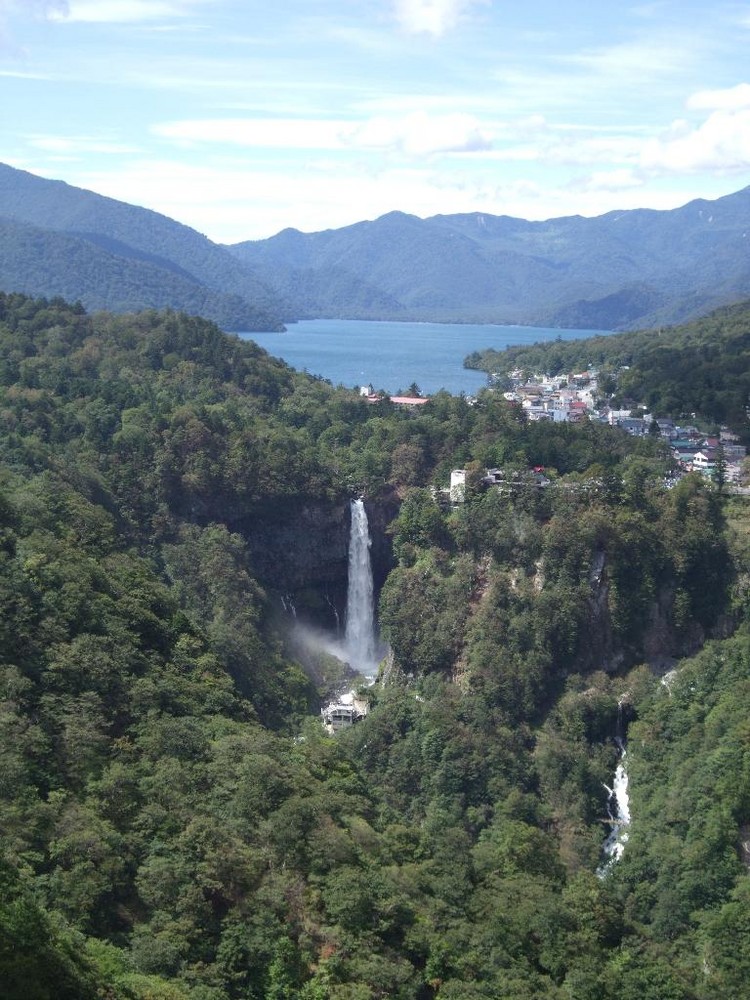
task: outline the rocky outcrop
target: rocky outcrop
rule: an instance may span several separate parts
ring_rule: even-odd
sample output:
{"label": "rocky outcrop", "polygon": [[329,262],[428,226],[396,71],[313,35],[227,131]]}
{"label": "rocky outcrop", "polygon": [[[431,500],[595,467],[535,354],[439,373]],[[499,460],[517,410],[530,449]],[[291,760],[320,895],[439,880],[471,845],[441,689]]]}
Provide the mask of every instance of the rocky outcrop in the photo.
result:
{"label": "rocky outcrop", "polygon": [[602,669],[608,672],[615,672],[622,664],[624,657],[622,651],[615,648],[609,605],[609,583],[606,571],[607,563],[607,556],[604,549],[598,549],[594,553],[589,573],[589,584],[591,591],[589,602],[589,627],[587,631],[584,658],[587,669],[592,670]]}
{"label": "rocky outcrop", "polygon": [[736,624],[729,615],[722,615],[708,633],[698,622],[692,622],[687,628],[677,629],[674,624],[673,615],[675,586],[664,583],[648,607],[642,622],[637,644],[627,648],[618,642],[613,629],[610,611],[610,584],[608,574],[608,558],[605,550],[599,549],[594,553],[589,575],[590,594],[589,603],[589,626],[587,632],[585,649],[581,651],[581,661],[587,670],[602,669],[612,674],[625,666],[640,662],[646,663],[655,674],[662,674],[672,668],[677,659],[697,653],[709,638],[724,638],[732,634]]}

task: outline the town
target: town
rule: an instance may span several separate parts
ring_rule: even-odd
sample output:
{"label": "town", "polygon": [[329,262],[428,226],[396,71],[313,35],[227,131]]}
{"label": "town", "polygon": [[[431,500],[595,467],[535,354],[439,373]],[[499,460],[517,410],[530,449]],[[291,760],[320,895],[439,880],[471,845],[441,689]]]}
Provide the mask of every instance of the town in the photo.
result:
{"label": "town", "polygon": [[[697,472],[737,492],[743,491],[747,450],[730,428],[721,426],[716,433],[708,433],[691,424],[677,424],[672,420],[649,413],[643,405],[628,409],[612,408],[607,396],[599,390],[597,370],[592,369],[585,372],[555,375],[533,374],[520,370],[510,371],[506,376],[490,375],[490,384],[509,386],[501,391],[505,399],[521,408],[529,421],[569,422],[598,421],[619,428],[632,436],[656,436],[666,441],[674,462],[674,476],[670,478],[669,486],[689,472]],[[442,491],[451,503],[460,503],[464,498],[466,484],[466,470],[456,469],[451,472],[450,488]],[[483,481],[488,486],[510,489],[521,484],[517,476],[508,476],[500,469],[487,469]],[[530,472],[539,487],[551,485],[542,467],[536,467]]]}

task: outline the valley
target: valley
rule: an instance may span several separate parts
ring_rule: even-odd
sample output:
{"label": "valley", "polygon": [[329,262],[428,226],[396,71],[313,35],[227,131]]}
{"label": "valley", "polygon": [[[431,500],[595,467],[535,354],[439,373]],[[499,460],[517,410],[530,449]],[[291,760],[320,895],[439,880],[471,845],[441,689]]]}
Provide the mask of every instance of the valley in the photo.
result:
{"label": "valley", "polygon": [[[0,958],[10,995],[135,1000],[355,997],[681,997],[733,999],[747,969],[736,943],[747,874],[743,851],[748,799],[742,754],[747,714],[747,509],[697,472],[665,488],[673,460],[663,438],[593,422],[534,421],[492,388],[471,399],[439,392],[413,411],[301,374],[207,321],[174,312],[88,315],[79,304],[0,295],[1,714],[3,875]],[[352,518],[366,513],[373,624],[389,648],[374,685],[357,688],[355,653],[338,653],[354,616]],[[614,789],[625,739],[630,821],[625,848],[603,869]],[[354,682],[359,722],[322,729],[319,710]],[[465,472],[461,503],[441,494],[458,467]],[[532,470],[543,467],[559,488],[541,488]],[[500,468],[513,490],[486,477]]]}
{"label": "valley", "polygon": [[266,4],[219,0],[0,0],[0,827],[0,1000],[745,1000],[750,980],[750,104],[747,3],[501,4],[496,0],[339,0]]}

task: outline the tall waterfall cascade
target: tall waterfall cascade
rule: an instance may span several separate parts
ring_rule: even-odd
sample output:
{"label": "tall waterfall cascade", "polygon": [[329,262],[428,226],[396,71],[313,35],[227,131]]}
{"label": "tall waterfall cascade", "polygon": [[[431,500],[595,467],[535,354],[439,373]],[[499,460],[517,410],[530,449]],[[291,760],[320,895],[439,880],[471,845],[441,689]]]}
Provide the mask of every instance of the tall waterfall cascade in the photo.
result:
{"label": "tall waterfall cascade", "polygon": [[370,554],[371,540],[367,515],[362,499],[350,501],[351,521],[349,548],[347,602],[345,636],[345,648],[349,665],[368,677],[374,677],[379,662],[378,647],[375,631],[373,578]]}
{"label": "tall waterfall cascade", "polygon": [[[349,547],[346,620],[343,647],[338,643],[330,645],[334,655],[346,660],[350,668],[363,676],[371,683],[375,680],[380,660],[384,651],[378,641],[375,620],[374,586],[370,554],[371,540],[364,502],[360,499],[350,502],[351,521]],[[369,701],[355,689],[340,692],[335,699],[320,710],[324,727],[331,736],[356,723],[369,713]]]}

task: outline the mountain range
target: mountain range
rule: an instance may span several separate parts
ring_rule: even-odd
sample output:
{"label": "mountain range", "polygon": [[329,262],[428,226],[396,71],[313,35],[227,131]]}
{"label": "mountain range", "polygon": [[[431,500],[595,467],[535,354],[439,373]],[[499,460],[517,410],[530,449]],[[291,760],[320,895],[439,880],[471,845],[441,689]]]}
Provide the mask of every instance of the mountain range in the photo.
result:
{"label": "mountain range", "polygon": [[398,212],[337,230],[306,234],[290,228],[267,240],[240,243],[228,248],[289,302],[299,316],[511,323],[589,329],[631,328],[680,322],[750,295],[750,187],[714,201],[698,200],[672,211],[638,210],[612,212],[596,218],[568,217],[536,222],[484,214],[440,215],[425,220]]}
{"label": "mountain range", "polygon": [[268,239],[223,246],[161,214],[0,164],[0,290],[79,300],[88,308],[118,311],[169,307],[206,316],[228,330],[272,330],[301,317],[507,323],[585,329],[625,329],[678,323],[750,296],[750,187],[714,201],[697,200],[672,211],[628,210],[590,218],[573,216],[537,222],[480,213],[436,216],[426,219],[398,212],[335,230],[307,234],[289,228]]}

